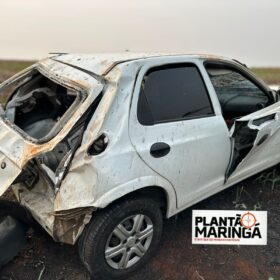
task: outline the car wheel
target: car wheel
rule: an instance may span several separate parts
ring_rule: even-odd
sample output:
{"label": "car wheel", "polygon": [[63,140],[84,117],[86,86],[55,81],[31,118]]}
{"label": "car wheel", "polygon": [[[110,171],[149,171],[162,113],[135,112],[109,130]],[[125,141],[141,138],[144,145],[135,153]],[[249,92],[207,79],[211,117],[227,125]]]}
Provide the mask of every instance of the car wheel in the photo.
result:
{"label": "car wheel", "polygon": [[80,257],[93,278],[94,279],[126,279],[149,260],[155,252],[159,243],[162,231],[162,214],[158,203],[152,199],[143,197],[131,199],[117,203],[107,209],[94,213],[91,222],[84,231],[78,242]]}

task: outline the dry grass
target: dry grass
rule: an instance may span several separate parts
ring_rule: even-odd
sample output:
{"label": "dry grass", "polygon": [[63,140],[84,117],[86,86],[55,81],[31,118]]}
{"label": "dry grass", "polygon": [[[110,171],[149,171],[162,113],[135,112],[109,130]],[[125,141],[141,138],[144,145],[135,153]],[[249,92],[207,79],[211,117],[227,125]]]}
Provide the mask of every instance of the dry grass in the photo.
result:
{"label": "dry grass", "polygon": [[[28,67],[35,62],[31,61],[16,61],[0,60],[0,83],[9,78],[18,72]],[[4,93],[3,92],[0,96],[0,104],[4,103],[6,99],[6,94]]]}
{"label": "dry grass", "polygon": [[35,62],[31,61],[18,61],[0,60],[0,71],[8,71],[14,73],[19,71],[29,66],[33,63]]}
{"label": "dry grass", "polygon": [[280,68],[252,68],[251,70],[258,76],[262,79],[268,84],[280,84]]}
{"label": "dry grass", "polygon": [[29,66],[35,62],[31,61],[13,61],[3,60],[1,61],[0,62],[0,82],[2,82],[18,72]]}
{"label": "dry grass", "polygon": [[[11,76],[29,66],[33,63],[35,62],[31,61],[16,61],[0,60],[0,83]],[[251,70],[268,84],[280,84],[280,68],[252,68]]]}

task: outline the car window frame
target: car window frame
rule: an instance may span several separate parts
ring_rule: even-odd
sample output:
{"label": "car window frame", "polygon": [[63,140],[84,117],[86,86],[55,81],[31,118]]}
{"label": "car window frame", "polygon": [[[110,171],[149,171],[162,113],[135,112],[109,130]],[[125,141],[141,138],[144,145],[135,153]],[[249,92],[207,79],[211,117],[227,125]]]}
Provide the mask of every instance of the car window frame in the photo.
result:
{"label": "car window frame", "polygon": [[173,62],[156,65],[154,65],[148,68],[141,76],[141,82],[142,84],[144,78],[148,73],[153,71],[153,69],[158,69],[156,70],[175,68],[177,66],[181,68],[185,66],[191,66],[196,68],[201,79],[207,95],[211,109],[212,113],[210,114],[198,116],[187,116],[183,118],[174,119],[158,121],[154,121],[150,124],[146,124],[142,123],[139,119],[139,113],[138,106],[140,98],[141,91],[141,87],[137,93],[136,112],[137,119],[139,123],[143,126],[153,126],[161,124],[178,122],[190,120],[199,119],[216,116],[216,114],[211,95],[210,95],[208,87],[200,69],[196,63],[191,61],[187,62],[183,61],[185,62]]}
{"label": "car window frame", "polygon": [[205,60],[203,63],[206,72],[210,80],[215,92],[218,98],[218,95],[212,81],[210,76],[207,70],[207,65],[211,64],[213,65],[224,66],[232,69],[244,77],[252,83],[266,95],[271,103],[271,106],[274,102],[275,104],[275,99],[272,93],[264,83],[263,81],[262,81],[257,77],[247,68],[240,64],[232,63],[227,61],[209,60]]}

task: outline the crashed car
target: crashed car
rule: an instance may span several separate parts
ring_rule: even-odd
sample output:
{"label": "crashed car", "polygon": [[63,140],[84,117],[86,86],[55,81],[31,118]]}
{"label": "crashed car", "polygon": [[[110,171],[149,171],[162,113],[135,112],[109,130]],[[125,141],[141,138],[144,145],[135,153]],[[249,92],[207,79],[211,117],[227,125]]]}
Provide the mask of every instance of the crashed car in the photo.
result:
{"label": "crashed car", "polygon": [[126,278],[148,261],[155,252],[160,241],[163,217],[169,218],[190,206],[263,170],[279,163],[280,127],[280,104],[277,92],[273,91],[238,61],[208,55],[185,55],[135,54],[127,53],[120,55],[83,55],[57,54],[41,61],[1,84],[0,94],[7,99],[0,113],[0,196],[11,187],[18,201],[49,234],[58,242],[78,245],[80,257],[91,275],[97,279],[117,279]]}

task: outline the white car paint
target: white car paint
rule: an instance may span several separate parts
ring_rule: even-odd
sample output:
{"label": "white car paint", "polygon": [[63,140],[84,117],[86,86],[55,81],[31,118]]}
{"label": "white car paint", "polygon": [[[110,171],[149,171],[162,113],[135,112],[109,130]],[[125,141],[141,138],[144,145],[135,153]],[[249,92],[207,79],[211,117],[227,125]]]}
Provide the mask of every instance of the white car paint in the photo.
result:
{"label": "white car paint", "polygon": [[[279,120],[280,104],[276,103],[247,117],[241,118],[240,122],[253,120],[275,113],[275,119],[256,128],[259,132],[256,142],[261,138],[263,133],[269,133],[269,137],[260,147],[255,147],[227,179],[226,172],[229,165],[234,142],[232,138],[233,131],[229,131],[222,116],[219,102],[212,84],[203,65],[204,60],[212,59],[238,64],[225,58],[201,55],[124,54],[120,56],[116,55],[85,55],[57,55],[40,62],[34,66],[58,81],[79,91],[82,87],[88,94],[87,99],[69,120],[68,124],[48,143],[37,144],[25,137],[1,116],[0,123],[0,160],[8,165],[9,169],[0,169],[0,195],[4,192],[29,160],[47,151],[51,151],[68,132],[104,88],[103,96],[84,133],[82,141],[73,158],[69,163],[69,170],[55,191],[41,178],[31,190],[20,183],[15,184],[13,188],[19,202],[27,208],[38,222],[58,241],[74,244],[91,218],[95,209],[107,207],[111,203],[125,195],[147,187],[161,188],[166,195],[167,205],[166,217],[170,217],[201,200],[279,162],[278,149],[280,140],[279,133]],[[151,67],[178,62],[188,62],[196,64],[200,71],[210,96],[215,115],[204,118],[160,124],[148,127],[142,126],[137,120],[136,107],[141,81],[144,74]],[[109,140],[106,151],[93,157],[87,154],[88,149],[101,134],[105,134]],[[164,158],[152,158],[149,151],[152,144],[161,141],[168,142],[172,151]],[[1,85],[0,91],[19,77],[30,70],[30,69]],[[73,218],[77,223],[73,228]]]}

